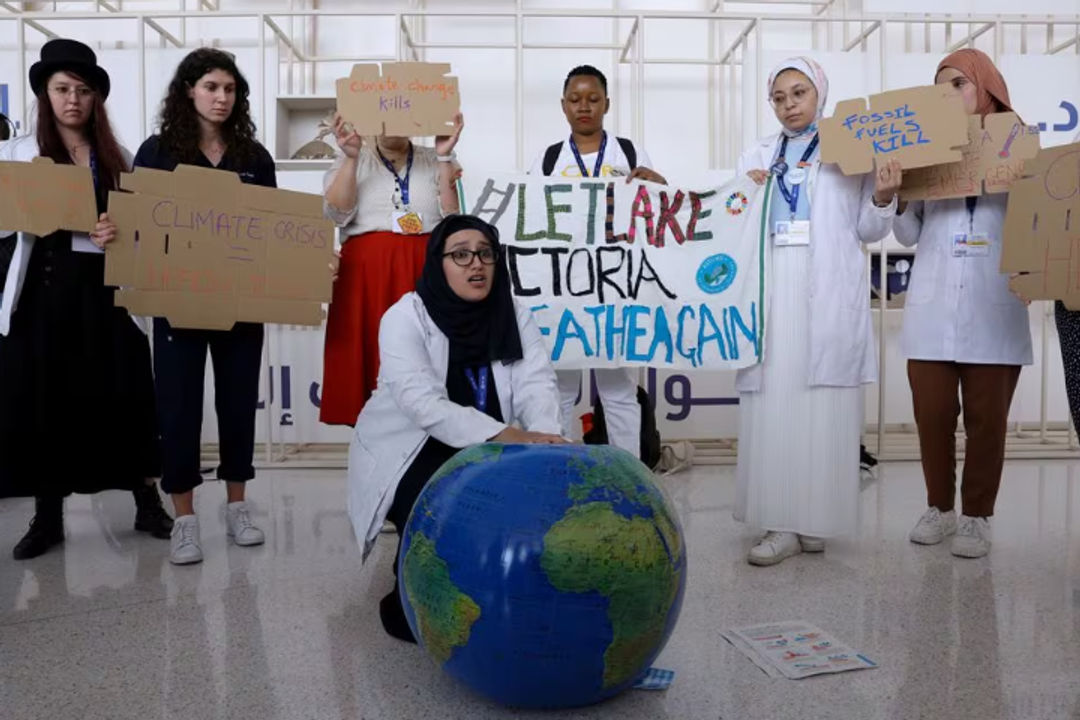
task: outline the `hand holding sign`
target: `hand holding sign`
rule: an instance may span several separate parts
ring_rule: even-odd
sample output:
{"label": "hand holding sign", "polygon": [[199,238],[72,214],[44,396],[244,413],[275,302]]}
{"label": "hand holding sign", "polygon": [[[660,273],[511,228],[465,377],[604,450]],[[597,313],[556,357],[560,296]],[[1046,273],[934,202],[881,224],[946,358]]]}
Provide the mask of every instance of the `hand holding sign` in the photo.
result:
{"label": "hand holding sign", "polygon": [[416,136],[443,136],[456,131],[454,118],[461,108],[457,77],[448,76],[451,67],[445,63],[402,62],[398,63],[383,63],[381,71],[377,64],[355,64],[349,77],[338,79],[336,84],[339,113],[359,135]]}
{"label": "hand holding sign", "polygon": [[102,213],[99,218],[94,230],[90,235],[91,242],[100,249],[104,250],[107,244],[115,240],[117,232],[117,228],[114,222],[112,222],[107,213]]}
{"label": "hand holding sign", "polygon": [[436,137],[435,146],[436,153],[440,156],[449,156],[454,150],[460,138],[464,125],[463,114],[459,112],[454,115],[453,121],[454,125],[454,130],[452,134],[448,135],[444,135]]}
{"label": "hand holding sign", "polygon": [[883,207],[891,203],[894,196],[899,192],[903,179],[903,170],[898,160],[893,158],[884,163],[879,163],[875,171],[875,187],[873,197],[875,204]]}
{"label": "hand holding sign", "polygon": [[354,159],[358,157],[361,148],[362,142],[361,136],[357,133],[354,127],[343,118],[339,112],[335,112],[333,120],[335,139],[338,146],[347,157]]}

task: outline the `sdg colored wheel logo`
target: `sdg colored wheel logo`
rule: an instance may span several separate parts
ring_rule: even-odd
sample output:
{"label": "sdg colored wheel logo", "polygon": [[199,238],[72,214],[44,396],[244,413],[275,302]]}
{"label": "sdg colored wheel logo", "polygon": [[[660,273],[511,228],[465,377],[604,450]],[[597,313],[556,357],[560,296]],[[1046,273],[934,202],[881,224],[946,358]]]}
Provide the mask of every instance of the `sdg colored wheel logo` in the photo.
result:
{"label": "sdg colored wheel logo", "polygon": [[718,254],[709,257],[703,261],[696,275],[696,280],[700,289],[706,293],[715,294],[722,292],[730,287],[737,275],[737,266],[735,260],[727,254]]}

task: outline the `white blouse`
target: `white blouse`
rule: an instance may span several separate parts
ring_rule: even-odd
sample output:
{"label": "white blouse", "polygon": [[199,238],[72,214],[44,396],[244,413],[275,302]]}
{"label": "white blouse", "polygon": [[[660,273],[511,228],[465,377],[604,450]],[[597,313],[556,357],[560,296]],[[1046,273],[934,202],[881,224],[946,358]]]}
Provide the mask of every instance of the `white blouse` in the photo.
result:
{"label": "white blouse", "polygon": [[[1008,290],[1008,276],[1000,271],[1003,226],[1007,200],[1006,193],[980,196],[974,214],[969,213],[964,198],[911,203],[903,214],[896,217],[893,226],[896,239],[905,246],[918,245],[905,304],[901,341],[904,354],[908,359],[978,364],[1028,365],[1033,362],[1028,307]],[[957,237],[973,233],[985,236],[988,247],[974,254],[957,247]]]}
{"label": "white blouse", "polygon": [[[345,161],[345,154],[339,153],[324,178],[324,214],[342,229],[343,242],[352,236],[374,231],[401,232],[393,222],[397,185],[394,177],[372,146],[365,144],[358,157],[357,170],[357,201],[352,209],[344,210],[333,207],[325,199],[325,193],[333,182]],[[414,144],[414,159],[409,178],[410,208],[421,215],[424,233],[430,232],[443,218],[439,196],[437,155],[435,149]],[[404,167],[398,173],[404,173]]]}

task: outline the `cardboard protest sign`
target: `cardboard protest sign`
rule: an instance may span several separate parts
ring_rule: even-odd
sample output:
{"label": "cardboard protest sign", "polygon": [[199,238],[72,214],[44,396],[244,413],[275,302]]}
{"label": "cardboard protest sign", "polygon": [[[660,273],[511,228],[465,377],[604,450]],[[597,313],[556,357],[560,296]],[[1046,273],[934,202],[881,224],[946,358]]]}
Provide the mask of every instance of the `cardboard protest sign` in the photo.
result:
{"label": "cardboard protest sign", "polygon": [[174,172],[141,168],[121,176],[121,188],[132,192],[111,192],[108,213],[117,226],[117,237],[106,254],[105,284],[120,286],[114,302],[137,315],[166,317],[177,328],[228,329],[237,321],[317,325],[323,320],[321,304],[331,298],[332,282],[328,265],[333,259],[334,225],[322,217],[322,199],[315,195],[243,184],[235,173],[180,164]]}
{"label": "cardboard protest sign", "polygon": [[674,369],[736,369],[756,364],[763,356],[765,306],[764,244],[767,240],[763,211],[767,190],[743,176],[715,189],[694,191],[639,182],[628,184],[625,178],[551,178],[531,176],[487,176],[470,211],[499,227],[515,297],[530,307],[548,343],[553,363],[560,368],[643,366]]}
{"label": "cardboard protest sign", "polygon": [[960,97],[947,85],[935,85],[886,92],[869,97],[869,108],[863,98],[846,100],[837,104],[835,114],[819,123],[822,162],[838,164],[845,175],[862,174],[872,171],[875,165],[896,158],[904,169],[958,162],[962,159],[961,148],[968,144],[968,122]]}
{"label": "cardboard protest sign", "polygon": [[984,120],[977,115],[969,116],[969,144],[962,150],[963,156],[960,162],[914,169],[905,173],[900,195],[902,200],[921,200],[955,198],[1005,192],[1022,176],[1025,161],[1033,159],[1039,151],[1039,127],[1025,125],[1015,112],[988,114]]}
{"label": "cardboard protest sign", "polygon": [[362,135],[417,136],[447,135],[453,131],[453,118],[460,109],[460,98],[457,77],[448,76],[450,65],[445,63],[399,62],[395,63],[383,63],[381,71],[378,64],[355,64],[348,78],[339,78],[336,82],[338,112]]}
{"label": "cardboard protest sign", "polygon": [[54,164],[51,159],[39,157],[30,162],[0,162],[0,228],[9,231],[27,232],[40,237],[59,230],[90,232],[94,230],[98,216],[92,175],[89,168],[64,164]]}
{"label": "cardboard protest sign", "polygon": [[1001,271],[1007,273],[1026,273],[1011,280],[1010,286],[1022,296],[1031,300],[1046,299],[1061,299],[1070,310],[1080,310],[1080,143],[1043,150],[1025,165],[1024,177],[1013,184],[1009,195],[1003,234]]}

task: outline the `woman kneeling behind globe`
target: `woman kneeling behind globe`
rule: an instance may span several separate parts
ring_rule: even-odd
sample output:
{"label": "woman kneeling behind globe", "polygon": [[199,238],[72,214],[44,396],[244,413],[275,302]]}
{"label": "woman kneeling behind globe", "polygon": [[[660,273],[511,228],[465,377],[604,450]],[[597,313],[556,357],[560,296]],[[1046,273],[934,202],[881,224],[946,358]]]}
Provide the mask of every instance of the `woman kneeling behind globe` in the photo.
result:
{"label": "woman kneeling behind globe", "polygon": [[[556,444],[569,442],[559,435],[561,425],[556,378],[539,330],[527,309],[514,302],[496,228],[474,216],[456,215],[444,219],[434,230],[428,244],[425,265],[415,293],[408,293],[384,314],[379,329],[380,365],[377,389],[358,416],[350,449],[348,476],[348,508],[365,559],[387,518],[396,526],[400,539],[416,499],[436,470],[462,448],[485,442]],[[387,632],[394,637],[415,643],[398,594],[395,560],[395,588],[380,601],[380,617]],[[516,421],[524,430],[508,424]]]}

